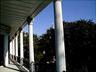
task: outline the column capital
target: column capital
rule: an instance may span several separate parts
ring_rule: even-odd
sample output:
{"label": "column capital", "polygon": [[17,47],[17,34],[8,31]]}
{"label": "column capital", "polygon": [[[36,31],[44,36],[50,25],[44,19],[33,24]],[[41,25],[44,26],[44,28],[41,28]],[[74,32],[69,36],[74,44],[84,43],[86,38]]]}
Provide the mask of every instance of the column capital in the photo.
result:
{"label": "column capital", "polygon": [[21,26],[18,31],[20,32],[17,33],[19,33],[23,30]]}
{"label": "column capital", "polygon": [[28,24],[30,24],[33,19],[33,17],[29,16],[28,15],[27,20]]}

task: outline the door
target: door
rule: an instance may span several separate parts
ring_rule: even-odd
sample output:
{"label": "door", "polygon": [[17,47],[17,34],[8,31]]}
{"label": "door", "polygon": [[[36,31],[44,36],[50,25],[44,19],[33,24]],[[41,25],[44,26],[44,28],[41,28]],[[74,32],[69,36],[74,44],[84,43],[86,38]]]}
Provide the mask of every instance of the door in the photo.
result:
{"label": "door", "polygon": [[4,35],[1,35],[0,33],[0,66],[4,64],[4,55],[3,57],[4,53]]}

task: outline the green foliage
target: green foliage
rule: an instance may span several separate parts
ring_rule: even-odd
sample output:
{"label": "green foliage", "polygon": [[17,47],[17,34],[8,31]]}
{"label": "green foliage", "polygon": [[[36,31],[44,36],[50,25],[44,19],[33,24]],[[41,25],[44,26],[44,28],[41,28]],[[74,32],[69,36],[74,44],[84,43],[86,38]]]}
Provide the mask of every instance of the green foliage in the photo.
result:
{"label": "green foliage", "polygon": [[[46,34],[44,34],[43,35],[39,37],[38,42],[36,43],[35,51],[37,51],[37,54],[38,54],[37,57],[36,57],[37,59],[36,60],[38,62],[38,59],[40,60],[40,57],[38,58],[38,56],[40,54],[40,56],[43,56],[43,57],[41,57],[41,62],[43,58],[44,62],[50,61],[51,58],[52,58],[53,55],[52,53],[54,53],[55,56],[55,41],[54,41],[56,39],[54,38],[54,33],[52,33],[55,30],[51,28],[49,30],[48,29]],[[39,53],[39,54],[38,53]],[[40,53],[41,53],[41,54]],[[47,57],[47,58],[46,58]]]}
{"label": "green foliage", "polygon": [[[96,24],[90,21],[91,20],[87,21],[83,20],[79,20],[79,21],[68,23],[67,24],[69,25],[64,25],[65,42],[66,54],[67,71],[70,72],[88,72],[92,71],[90,72],[94,71],[94,59],[95,55],[94,57],[95,53],[94,51],[96,47],[95,41],[96,43]],[[66,23],[67,22],[63,23],[66,24]]]}
{"label": "green foliage", "polygon": [[[66,58],[67,72],[89,72],[91,69],[91,72],[92,72],[92,69],[94,72],[94,60],[95,56],[96,40],[96,23],[95,23],[90,20],[78,20],[80,21],[70,22],[63,22],[64,24],[64,38],[65,42]],[[34,44],[35,56],[35,60],[36,66],[40,66],[38,67],[40,68],[35,70],[39,70],[36,72],[56,72],[55,63],[52,63],[54,55],[55,56],[56,56],[55,53],[55,33],[53,28],[49,28],[51,29],[48,29],[46,33],[39,37],[36,35],[34,35]],[[26,57],[28,60],[29,51],[28,53],[29,49],[28,51],[28,36],[25,36],[27,37],[23,39],[26,40],[27,40],[26,42],[24,42],[26,50],[25,51],[25,55],[27,55]],[[49,62],[49,64],[46,63]],[[38,65],[37,64],[38,62]]]}

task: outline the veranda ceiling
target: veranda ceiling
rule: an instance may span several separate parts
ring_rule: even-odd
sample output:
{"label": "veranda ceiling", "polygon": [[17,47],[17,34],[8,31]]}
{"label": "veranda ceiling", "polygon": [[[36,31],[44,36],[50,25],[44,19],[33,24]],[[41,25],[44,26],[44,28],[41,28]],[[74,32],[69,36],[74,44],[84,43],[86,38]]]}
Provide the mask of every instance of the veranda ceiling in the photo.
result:
{"label": "veranda ceiling", "polygon": [[52,1],[50,0],[0,0],[0,24],[6,26],[10,27],[10,31],[11,29],[10,33],[12,34],[16,32],[21,26],[23,26],[24,23],[28,16],[30,16],[34,17],[43,9]]}

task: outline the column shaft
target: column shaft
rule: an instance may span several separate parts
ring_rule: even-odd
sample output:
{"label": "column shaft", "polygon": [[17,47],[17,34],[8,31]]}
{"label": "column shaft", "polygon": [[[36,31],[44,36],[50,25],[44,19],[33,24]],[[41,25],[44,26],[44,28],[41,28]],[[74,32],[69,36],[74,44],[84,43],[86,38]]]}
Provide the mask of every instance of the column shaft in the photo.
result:
{"label": "column shaft", "polygon": [[29,26],[28,30],[29,28],[29,54],[30,66],[30,72],[34,72],[34,53],[33,40],[33,21],[31,21],[31,23],[27,26]]}
{"label": "column shaft", "polygon": [[17,62],[18,52],[18,36],[17,34],[15,39],[16,43],[16,60]]}
{"label": "column shaft", "polygon": [[57,71],[57,72],[61,72],[66,71],[66,67],[65,58],[65,51],[64,38],[63,24],[62,11],[61,0],[54,0],[54,16],[55,20],[54,18],[55,22],[55,39],[56,53],[56,65],[57,69],[56,67]]}
{"label": "column shaft", "polygon": [[12,40],[12,60],[13,58],[13,38]]}
{"label": "column shaft", "polygon": [[23,51],[23,30],[21,30],[20,35],[20,64],[23,65],[23,60],[24,56]]}
{"label": "column shaft", "polygon": [[12,39],[10,42],[10,57],[12,60]]}
{"label": "column shaft", "polygon": [[13,56],[13,61],[15,58],[14,59],[15,53],[15,47],[14,38],[12,41],[12,50],[13,54],[12,52]]}

